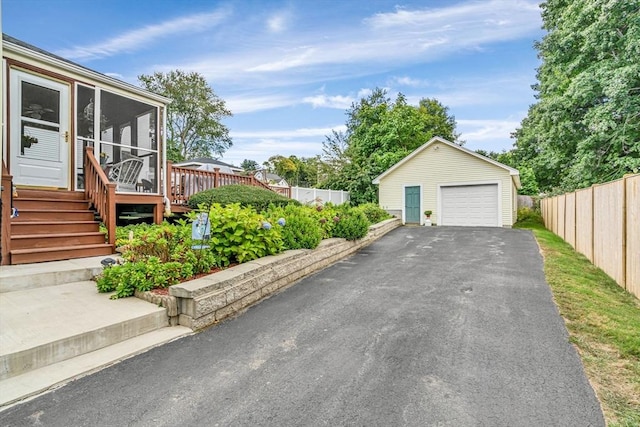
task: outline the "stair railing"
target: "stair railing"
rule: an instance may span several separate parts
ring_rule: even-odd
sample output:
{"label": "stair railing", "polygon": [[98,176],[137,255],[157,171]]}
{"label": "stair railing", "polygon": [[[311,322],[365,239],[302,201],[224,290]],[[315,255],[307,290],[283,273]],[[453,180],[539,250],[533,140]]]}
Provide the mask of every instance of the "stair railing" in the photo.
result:
{"label": "stair railing", "polygon": [[115,246],[116,228],[116,183],[110,182],[106,174],[101,167],[98,161],[94,156],[93,147],[87,146],[84,163],[84,177],[85,195],[92,204],[101,218],[107,229],[108,235],[108,243]]}

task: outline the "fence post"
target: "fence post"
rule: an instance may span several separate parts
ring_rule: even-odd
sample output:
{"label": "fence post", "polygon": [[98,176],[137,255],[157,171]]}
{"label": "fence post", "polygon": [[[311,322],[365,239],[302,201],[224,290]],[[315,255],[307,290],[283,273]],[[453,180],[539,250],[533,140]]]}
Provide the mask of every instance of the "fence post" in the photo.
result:
{"label": "fence post", "polygon": [[172,187],[171,189],[172,183],[172,176],[173,162],[169,160],[167,160],[166,164],[165,179],[164,186],[163,191],[164,189],[164,194],[169,198],[171,202],[173,202]]}
{"label": "fence post", "polygon": [[591,197],[591,254],[590,261],[595,264],[595,233],[595,194],[594,190],[595,184],[590,187]]}
{"label": "fence post", "polygon": [[622,274],[623,288],[628,291],[627,282],[627,187],[627,183],[628,175],[624,175],[622,182],[623,187],[622,196],[622,247],[621,260]]}

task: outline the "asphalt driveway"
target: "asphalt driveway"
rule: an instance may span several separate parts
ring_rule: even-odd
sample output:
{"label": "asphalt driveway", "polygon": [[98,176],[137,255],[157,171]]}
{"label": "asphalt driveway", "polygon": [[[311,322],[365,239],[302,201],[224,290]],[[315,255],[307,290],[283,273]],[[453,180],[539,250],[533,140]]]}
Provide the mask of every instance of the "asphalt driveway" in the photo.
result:
{"label": "asphalt driveway", "polygon": [[0,413],[0,425],[187,426],[537,426],[604,426],[602,414],[544,280],[542,261],[536,242],[528,231],[492,228],[400,227],[355,255],[250,308],[246,313],[194,336],[176,341],[74,382],[58,390]]}

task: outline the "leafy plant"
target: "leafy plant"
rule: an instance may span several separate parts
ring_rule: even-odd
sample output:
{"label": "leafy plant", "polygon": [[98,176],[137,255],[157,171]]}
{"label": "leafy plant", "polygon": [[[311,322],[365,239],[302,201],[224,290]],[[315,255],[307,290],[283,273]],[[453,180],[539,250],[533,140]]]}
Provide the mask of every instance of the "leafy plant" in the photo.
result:
{"label": "leafy plant", "polygon": [[[136,262],[134,261],[144,260],[152,256],[158,257],[163,262],[169,262],[178,245],[190,242],[190,228],[183,226],[165,223],[158,225],[139,226],[128,230],[130,234],[125,238],[116,239],[116,245],[122,245],[123,252],[123,256],[126,260]],[[118,231],[117,236],[122,232]]]}
{"label": "leafy plant", "polygon": [[369,227],[369,222],[363,212],[358,209],[349,207],[348,205],[341,205],[337,211],[337,215],[334,219],[335,224],[333,230],[333,237],[340,237],[349,240],[356,240],[363,237],[367,234]]}
{"label": "leafy plant", "polygon": [[184,265],[178,262],[161,262],[159,258],[151,256],[144,261],[130,262],[126,262],[123,264],[106,267],[96,280],[98,291],[102,293],[116,291],[110,298],[114,299],[126,297],[133,295],[136,290],[141,291],[147,291],[157,288],[164,288],[177,283],[184,277]]}
{"label": "leafy plant", "polygon": [[[233,262],[243,263],[261,257],[278,253],[282,251],[284,247],[279,228],[271,226],[264,216],[257,213],[253,208],[244,208],[237,203],[224,206],[214,202],[209,211],[209,218],[211,225],[210,249],[213,253],[220,266],[227,266]],[[194,212],[189,214],[195,216]]]}
{"label": "leafy plant", "polygon": [[306,206],[288,205],[284,207],[272,207],[267,211],[267,215],[271,218],[285,218],[285,225],[281,228],[281,233],[285,249],[312,249],[318,246],[323,236],[323,232],[321,224],[313,214],[314,210]]}
{"label": "leafy plant", "polygon": [[333,205],[333,204],[329,202],[322,205],[316,205],[318,206],[311,212],[321,225],[323,232],[323,239],[328,238],[335,237],[334,232],[335,225],[339,222],[341,215],[338,209],[345,209],[349,206],[348,203],[338,206]]}
{"label": "leafy plant", "polygon": [[[359,205],[356,209],[360,210],[364,213],[368,220],[370,224],[375,224],[392,217],[391,215],[374,203],[367,203]],[[431,211],[428,212],[431,214]]]}

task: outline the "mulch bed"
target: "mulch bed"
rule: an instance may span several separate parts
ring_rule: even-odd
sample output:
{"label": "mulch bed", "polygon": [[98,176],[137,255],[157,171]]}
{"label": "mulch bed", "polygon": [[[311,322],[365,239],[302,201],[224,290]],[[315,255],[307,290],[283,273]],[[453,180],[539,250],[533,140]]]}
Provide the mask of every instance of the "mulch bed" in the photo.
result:
{"label": "mulch bed", "polygon": [[[236,265],[238,265],[237,263],[233,263],[228,266],[223,268],[218,267],[212,268],[209,272],[199,273],[183,280],[179,283],[183,283],[187,281],[193,280],[210,275]],[[151,290],[150,292],[157,295],[169,295],[169,287],[165,288],[156,288]]]}

